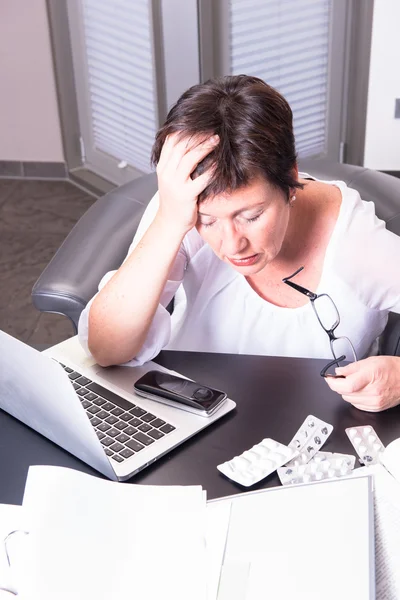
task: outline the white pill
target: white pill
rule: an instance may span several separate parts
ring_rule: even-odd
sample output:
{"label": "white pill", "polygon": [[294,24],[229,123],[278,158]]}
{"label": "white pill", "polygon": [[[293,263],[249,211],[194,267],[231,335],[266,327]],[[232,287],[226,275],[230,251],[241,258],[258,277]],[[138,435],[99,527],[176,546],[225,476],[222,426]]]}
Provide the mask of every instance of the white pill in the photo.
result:
{"label": "white pill", "polygon": [[358,436],[356,437],[355,437],[353,441],[355,445],[356,444],[357,445],[361,443],[362,439],[362,438]]}
{"label": "white pill", "polygon": [[246,460],[249,464],[251,464],[253,463],[257,460],[257,456],[250,450],[247,451],[246,451],[238,458]]}
{"label": "white pill", "polygon": [[236,457],[231,461],[230,461],[234,468],[247,468],[251,463],[249,460],[242,456],[243,457]]}
{"label": "white pill", "polygon": [[263,473],[263,472],[258,466],[252,465],[250,466],[249,466],[246,472],[257,477],[261,476]]}
{"label": "white pill", "polygon": [[322,480],[324,476],[322,472],[319,471],[315,473],[315,479],[319,481],[320,480]]}
{"label": "white pill", "polygon": [[311,475],[306,473],[306,474],[303,475],[303,482],[306,483],[310,482],[311,480]]}
{"label": "white pill", "polygon": [[270,452],[270,450],[264,447],[259,445],[258,447],[257,445],[257,450],[256,450],[259,455],[260,456],[265,458],[265,457],[269,456]]}
{"label": "white pill", "polygon": [[340,474],[342,475],[346,475],[349,471],[350,470],[348,466],[343,466],[340,470]]}
{"label": "white pill", "polygon": [[287,460],[288,460],[294,455],[295,451],[294,451],[290,448],[284,448],[282,451],[282,452]]}
{"label": "white pill", "polygon": [[329,475],[327,476],[331,478],[335,476],[335,470],[331,468],[332,469],[329,469],[327,474]]}
{"label": "white pill", "polygon": [[266,471],[268,470],[269,471],[273,470],[275,466],[273,462],[271,460],[267,459],[264,459],[259,462],[261,468]]}
{"label": "white pill", "polygon": [[271,452],[269,456],[269,459],[275,463],[277,464],[283,462],[284,458],[281,454],[275,452]]}
{"label": "white pill", "polygon": [[364,435],[368,435],[372,430],[372,428],[368,426],[369,427],[364,427],[363,430]]}
{"label": "white pill", "polygon": [[314,463],[311,463],[310,466],[310,472],[312,473],[316,473],[318,470],[318,464]]}
{"label": "white pill", "polygon": [[376,452],[377,451],[382,449],[382,445],[380,443],[377,443],[373,444],[373,448]]}
{"label": "white pill", "polygon": [[355,429],[350,429],[349,432],[350,437],[352,437],[356,436],[357,432],[357,430]]}
{"label": "white pill", "polygon": [[257,459],[261,458],[261,453],[254,447],[248,451],[248,453],[252,460],[253,459]]}
{"label": "white pill", "polygon": [[363,444],[362,443],[359,447],[359,452],[361,453],[365,453],[367,449],[367,447]]}
{"label": "white pill", "polygon": [[369,436],[368,437],[368,442],[371,444],[376,441],[377,438],[375,437],[377,436],[371,435]]}
{"label": "white pill", "polygon": [[244,472],[243,474],[242,472],[240,479],[244,481],[246,485],[250,485],[257,480],[257,477],[253,474],[248,472]]}
{"label": "white pill", "polygon": [[307,466],[308,465],[302,465],[298,467],[298,473],[299,475],[303,475],[305,473]]}
{"label": "white pill", "polygon": [[271,449],[275,449],[278,447],[278,443],[271,439],[265,438],[267,439],[261,440],[263,441],[259,444],[267,448]]}

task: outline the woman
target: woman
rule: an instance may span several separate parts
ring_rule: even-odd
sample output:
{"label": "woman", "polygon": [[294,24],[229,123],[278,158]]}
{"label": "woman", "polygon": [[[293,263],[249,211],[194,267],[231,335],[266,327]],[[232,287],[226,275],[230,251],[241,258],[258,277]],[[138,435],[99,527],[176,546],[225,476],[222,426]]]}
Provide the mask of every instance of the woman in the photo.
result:
{"label": "woman", "polygon": [[[400,358],[376,357],[377,339],[385,327],[389,311],[400,312],[400,283],[389,264],[400,251],[400,238],[387,231],[375,215],[373,204],[362,202],[358,193],[341,182],[320,182],[297,172],[291,108],[279,93],[258,78],[241,75],[222,78],[192,87],[180,98],[157,135],[152,157],[157,169],[159,191],[148,206],[125,262],[117,271],[106,275],[99,286],[100,290],[82,314],[79,326],[80,340],[100,365],[126,364],[138,365],[155,357],[162,348],[199,351],[298,356],[332,359],[328,337],[317,319],[308,298],[281,281],[304,265],[304,269],[296,276],[296,283],[316,292],[331,295],[342,319],[334,334],[349,337],[359,358],[371,357],[337,369],[341,379],[327,378],[327,383],[345,399],[363,410],[381,410],[400,402]],[[175,306],[172,317],[165,308],[174,297]]]}

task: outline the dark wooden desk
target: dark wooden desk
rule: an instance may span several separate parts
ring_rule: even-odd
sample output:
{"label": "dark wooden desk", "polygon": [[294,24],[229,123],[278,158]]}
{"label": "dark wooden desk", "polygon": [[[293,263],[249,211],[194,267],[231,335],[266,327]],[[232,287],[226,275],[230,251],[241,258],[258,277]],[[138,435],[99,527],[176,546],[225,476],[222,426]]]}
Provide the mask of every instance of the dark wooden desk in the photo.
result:
{"label": "dark wooden desk", "polygon": [[[332,424],[334,430],[323,449],[329,451],[353,453],[344,428],[357,425],[372,425],[385,445],[400,436],[400,406],[382,413],[367,413],[357,410],[331,391],[319,373],[325,361],[302,359],[174,352],[162,352],[156,362],[207,384],[225,390],[237,404],[237,409],[185,443],[131,479],[129,483],[146,484],[201,484],[207,491],[209,499],[245,491],[242,487],[227,479],[217,471],[216,466],[249,448],[267,436],[287,444],[308,414],[312,414]],[[4,412],[0,410],[0,503],[21,503],[29,465],[42,464],[65,466],[95,475],[97,472]],[[277,474],[273,474],[251,489],[279,485]]]}

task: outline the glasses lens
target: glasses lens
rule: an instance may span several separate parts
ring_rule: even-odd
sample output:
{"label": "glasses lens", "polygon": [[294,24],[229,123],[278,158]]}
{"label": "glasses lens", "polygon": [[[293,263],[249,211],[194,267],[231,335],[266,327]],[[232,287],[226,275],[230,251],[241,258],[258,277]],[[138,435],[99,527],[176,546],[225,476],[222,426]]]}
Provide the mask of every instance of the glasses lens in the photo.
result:
{"label": "glasses lens", "polygon": [[[347,358],[343,359],[347,362],[353,362],[357,361],[354,350],[350,341],[347,337],[340,337],[335,339],[331,342],[331,346],[333,354],[337,358],[343,355]],[[341,366],[340,364],[336,366]]]}
{"label": "glasses lens", "polygon": [[314,302],[313,305],[318,318],[322,326],[325,330],[330,331],[334,329],[339,323],[339,315],[335,305],[331,298],[327,294],[323,294],[318,296]]}

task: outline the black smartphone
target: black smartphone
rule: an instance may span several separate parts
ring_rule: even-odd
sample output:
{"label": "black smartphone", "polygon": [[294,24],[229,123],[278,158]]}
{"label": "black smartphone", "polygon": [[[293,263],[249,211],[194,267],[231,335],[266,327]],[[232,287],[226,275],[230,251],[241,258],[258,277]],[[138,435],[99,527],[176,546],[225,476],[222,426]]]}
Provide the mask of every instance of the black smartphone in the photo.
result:
{"label": "black smartphone", "polygon": [[220,407],[227,398],[227,394],[219,390],[214,389],[202,384],[173,375],[154,370],[149,371],[134,383],[134,389],[136,393],[149,399],[164,403],[174,407],[183,409],[204,416],[210,416]]}

